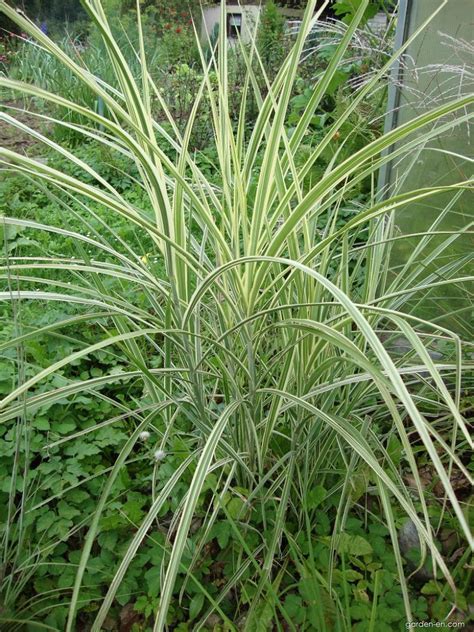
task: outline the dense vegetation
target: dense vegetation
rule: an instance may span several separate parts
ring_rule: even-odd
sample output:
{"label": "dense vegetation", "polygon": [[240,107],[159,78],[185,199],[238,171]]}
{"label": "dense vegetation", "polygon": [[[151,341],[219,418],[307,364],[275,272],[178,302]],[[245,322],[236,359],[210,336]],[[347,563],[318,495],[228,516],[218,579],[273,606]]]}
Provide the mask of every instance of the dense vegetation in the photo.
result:
{"label": "dense vegetation", "polygon": [[397,215],[415,201],[451,192],[454,200],[471,184],[427,188],[382,199],[377,190],[377,171],[391,156],[414,152],[443,126],[454,129],[473,99],[458,97],[388,134],[382,131],[389,68],[393,62],[389,39],[362,29],[374,2],[339,2],[349,25],[327,34],[310,0],[298,31],[288,34],[270,2],[253,42],[229,48],[224,27],[201,46],[187,15],[164,15],[157,2],[145,6],[141,22],[133,9],[108,19],[99,0],[86,0],[87,40],[67,36],[53,40],[2,1],[0,7],[26,36],[7,49],[0,79],[2,136],[2,262],[0,364],[0,418],[1,518],[0,627],[2,631],[196,630],[393,631],[411,620],[469,621],[472,540],[468,520],[471,443],[467,427],[472,411],[472,341],[408,311],[414,296],[421,301],[440,283],[458,283],[458,267],[440,259],[436,278],[425,265],[442,249],[436,227],[421,237],[408,263],[394,275],[389,267]]}

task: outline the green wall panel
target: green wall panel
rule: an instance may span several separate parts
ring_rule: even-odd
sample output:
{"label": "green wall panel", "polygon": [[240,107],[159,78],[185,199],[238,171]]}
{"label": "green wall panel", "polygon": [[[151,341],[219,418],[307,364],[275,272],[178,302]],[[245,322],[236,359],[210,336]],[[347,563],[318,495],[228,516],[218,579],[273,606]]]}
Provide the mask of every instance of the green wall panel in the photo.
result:
{"label": "green wall panel", "polygon": [[[389,104],[388,127],[399,125],[428,110],[463,94],[472,94],[474,90],[474,0],[450,0],[408,48],[393,79]],[[383,186],[395,193],[428,186],[450,184],[471,178],[474,173],[473,163],[474,151],[474,124],[463,122],[448,132],[438,136],[418,151],[393,161],[381,176]],[[433,223],[441,218],[445,209],[450,209],[437,227],[437,231],[464,231],[463,235],[454,240],[440,255],[429,271],[435,275],[447,264],[455,265],[464,262],[455,276],[474,275],[474,267],[469,255],[474,255],[473,233],[467,235],[466,230],[474,218],[474,192],[464,192],[461,196],[443,195],[430,198],[427,202],[409,206],[397,214],[395,223],[399,231],[405,235],[426,231]],[[411,308],[419,317],[440,318],[440,323],[472,338],[474,321],[473,300],[474,286],[468,282],[430,294],[412,303]],[[411,2],[401,2],[397,39],[399,45],[433,14],[440,2],[436,0],[415,0]],[[407,236],[394,245],[392,260],[394,272],[406,262],[420,238]],[[429,248],[432,253],[445,237],[431,240]],[[461,116],[468,112],[460,111]]]}

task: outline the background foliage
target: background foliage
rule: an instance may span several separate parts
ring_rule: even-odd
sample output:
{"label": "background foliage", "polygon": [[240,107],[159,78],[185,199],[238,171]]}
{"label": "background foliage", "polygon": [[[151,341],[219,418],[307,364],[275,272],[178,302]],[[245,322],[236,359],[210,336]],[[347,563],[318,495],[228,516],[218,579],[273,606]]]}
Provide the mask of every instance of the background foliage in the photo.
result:
{"label": "background foliage", "polygon": [[[141,30],[132,11],[109,23],[116,49],[99,34],[106,23],[98,2],[89,3],[95,27],[85,45],[69,37],[55,44],[19,17],[13,16],[44,48],[22,40],[4,65],[2,124],[18,138],[2,150],[3,249],[0,357],[1,425],[1,627],[9,631],[44,627],[55,630],[213,630],[398,631],[409,618],[469,622],[472,593],[468,517],[472,450],[466,426],[472,414],[472,342],[404,313],[409,298],[425,296],[438,281],[425,271],[436,232],[420,237],[413,265],[392,278],[388,273],[397,210],[420,196],[437,196],[437,189],[422,190],[379,204],[375,182],[384,151],[397,140],[406,140],[404,152],[415,151],[441,123],[454,127],[467,102],[457,99],[387,138],[381,131],[390,49],[356,47],[354,35],[373,43],[372,35],[355,32],[370,6],[358,2],[353,22],[317,45],[309,10],[300,32],[283,37],[277,20],[263,23],[254,45],[228,50],[222,30],[214,48],[191,46],[191,32],[178,31],[180,17],[145,7]],[[440,260],[438,271],[448,283],[458,271]],[[472,184],[463,182],[448,190],[455,197]],[[164,30],[160,47],[156,46],[156,28]]]}

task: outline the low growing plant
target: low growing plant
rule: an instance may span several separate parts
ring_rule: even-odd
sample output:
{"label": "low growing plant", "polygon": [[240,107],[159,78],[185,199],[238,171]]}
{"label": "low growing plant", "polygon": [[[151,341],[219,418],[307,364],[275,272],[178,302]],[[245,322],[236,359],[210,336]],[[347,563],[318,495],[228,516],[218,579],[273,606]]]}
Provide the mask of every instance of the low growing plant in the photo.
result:
{"label": "low growing plant", "polygon": [[[88,121],[87,125],[64,124],[126,159],[141,195],[133,199],[103,176],[83,157],[2,112],[0,119],[39,141],[71,165],[69,170],[2,148],[2,163],[36,179],[62,214],[62,226],[4,216],[4,229],[61,236],[75,248],[75,256],[8,256],[3,267],[5,288],[0,297],[11,304],[12,335],[1,345],[19,371],[1,401],[0,421],[7,427],[11,466],[2,534],[1,629],[18,630],[27,625],[72,632],[82,626],[98,632],[120,615],[142,630],[193,629],[387,630],[400,625],[386,614],[403,606],[405,620],[426,616],[426,602],[415,599],[406,576],[415,569],[408,567],[398,538],[403,519],[410,519],[417,537],[420,568],[428,560],[450,603],[457,604],[458,586],[436,540],[439,519],[455,524],[464,548],[473,544],[462,499],[457,496],[450,477],[453,471],[470,478],[459,452],[472,445],[460,407],[471,348],[454,333],[403,311],[415,294],[422,300],[434,287],[458,283],[456,265],[439,263],[436,277],[424,271],[435,229],[421,237],[413,265],[395,277],[389,276],[389,257],[397,211],[442,192],[457,195],[471,183],[425,188],[380,201],[373,188],[367,203],[339,222],[355,190],[392,157],[414,151],[441,131],[468,120],[471,97],[457,98],[364,145],[348,156],[336,151],[322,174],[307,186],[307,175],[350,117],[388,71],[396,56],[356,92],[301,163],[300,148],[368,3],[359,2],[353,20],[289,135],[286,124],[298,63],[318,13],[310,0],[294,45],[264,97],[252,68],[259,51],[242,49],[248,70],[237,124],[229,117],[228,53],[225,28],[221,28],[217,52],[206,65],[185,130],[180,132],[148,68],[142,37],[139,50],[142,73],[137,79],[115,40],[99,0],[86,0],[83,5],[102,36],[116,87],[97,81],[90,71],[2,1],[0,8],[104,104],[111,116],[33,84],[3,77],[0,86],[63,108]],[[218,178],[209,178],[189,145],[201,101],[210,102]],[[419,467],[424,459],[440,487],[440,513],[434,518]],[[64,340],[51,355],[24,356],[34,339]],[[29,324],[27,305],[36,302],[49,307],[53,322]],[[94,474],[61,465],[64,452],[75,461],[97,457]],[[252,130],[245,124],[246,100],[252,91],[260,109]],[[154,98],[168,117],[166,127],[151,116]],[[129,240],[117,230],[116,215],[137,237]],[[65,317],[51,308],[61,304],[77,308]],[[74,477],[65,488],[57,479],[58,470]],[[46,566],[53,552],[57,569],[67,566],[57,575]],[[44,494],[44,477],[50,473],[54,489]],[[64,414],[70,405],[81,412],[72,421]],[[440,341],[444,344],[442,359],[432,359]],[[68,613],[62,620],[54,615],[66,602]],[[392,542],[389,556],[384,553],[382,543]],[[70,218],[84,227],[74,231]]]}

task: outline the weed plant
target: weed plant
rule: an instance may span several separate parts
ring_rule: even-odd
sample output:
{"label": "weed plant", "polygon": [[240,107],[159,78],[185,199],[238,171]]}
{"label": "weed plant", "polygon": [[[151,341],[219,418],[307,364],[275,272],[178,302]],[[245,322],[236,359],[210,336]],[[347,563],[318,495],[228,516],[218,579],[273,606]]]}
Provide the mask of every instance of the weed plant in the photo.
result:
{"label": "weed plant", "polygon": [[[9,333],[0,348],[16,370],[15,385],[5,389],[0,414],[11,471],[1,491],[9,498],[2,518],[1,629],[103,630],[119,618],[139,630],[189,629],[390,630],[427,615],[426,602],[414,596],[407,575],[429,566],[429,590],[437,591],[438,617],[446,617],[454,604],[463,609],[459,580],[472,544],[463,498],[458,498],[451,476],[471,477],[461,456],[471,444],[461,403],[472,367],[471,346],[449,330],[404,312],[407,301],[428,296],[434,287],[459,283],[456,265],[439,265],[436,276],[425,271],[436,229],[422,236],[410,265],[394,278],[388,272],[397,211],[445,192],[460,195],[471,183],[425,188],[380,201],[375,192],[376,171],[390,158],[415,151],[436,134],[468,120],[471,97],[455,98],[381,137],[369,139],[348,156],[341,145],[315,179],[306,177],[352,115],[388,72],[395,56],[353,94],[302,161],[300,149],[368,3],[363,1],[289,134],[287,122],[299,61],[318,14],[309,0],[295,43],[263,95],[255,74],[256,46],[241,49],[247,70],[237,124],[229,115],[231,93],[225,27],[208,64],[202,52],[202,77],[184,132],[177,126],[149,68],[139,22],[139,77],[122,54],[99,0],[86,0],[83,4],[101,36],[112,76],[108,85],[2,0],[0,8],[37,42],[92,97],[81,103],[58,90],[3,76],[1,86],[71,112],[69,121],[46,117],[125,160],[137,196],[107,176],[84,155],[2,113],[1,120],[32,136],[57,158],[45,163],[7,149],[0,150],[2,164],[24,174],[56,210],[53,222],[3,217],[5,249],[20,239],[64,240],[69,250],[17,257],[15,246],[6,254],[1,299],[11,305]],[[202,100],[208,100],[218,178],[209,178],[189,144]],[[462,556],[450,565],[437,543],[440,525],[453,525]],[[411,561],[400,548],[399,531],[406,518],[414,531],[419,557]],[[260,106],[254,126],[246,125],[246,102],[251,93]],[[366,180],[373,182],[363,206],[350,201]],[[167,119],[166,126],[153,117],[152,101],[157,99]],[[427,466],[438,491],[428,490],[421,471]],[[45,318],[31,323],[32,306],[43,306]],[[107,117],[93,105],[101,98]]]}

